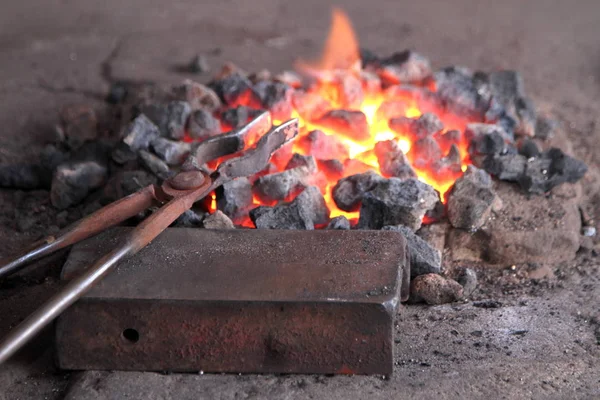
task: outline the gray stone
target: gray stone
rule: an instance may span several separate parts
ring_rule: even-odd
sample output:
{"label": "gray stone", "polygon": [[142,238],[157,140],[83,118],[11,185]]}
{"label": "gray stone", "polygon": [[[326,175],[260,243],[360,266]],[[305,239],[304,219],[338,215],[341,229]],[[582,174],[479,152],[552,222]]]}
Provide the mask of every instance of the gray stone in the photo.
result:
{"label": "gray stone", "polygon": [[192,110],[204,109],[210,112],[214,112],[221,107],[221,102],[218,96],[211,88],[191,80],[185,80],[182,85],[175,88],[174,93],[175,97],[179,100],[187,102],[190,106]]}
{"label": "gray stone", "polygon": [[221,126],[219,120],[213,116],[210,111],[203,109],[198,109],[200,110],[193,111],[190,117],[188,125],[188,134],[194,139],[204,140],[213,136],[221,134]]}
{"label": "gray stone", "polygon": [[454,280],[448,279],[436,274],[428,274],[424,275],[421,275],[412,280],[410,291],[410,300],[413,302],[424,302],[430,305],[436,305],[454,302],[461,299],[464,294],[462,286]]}
{"label": "gray stone", "polygon": [[123,142],[131,151],[136,152],[140,150],[147,150],[151,142],[158,137],[160,133],[158,127],[148,118],[142,114],[137,117],[125,127]]}
{"label": "gray stone", "polygon": [[108,171],[106,166],[94,161],[82,161],[78,162],[69,162],[58,166],[54,174],[51,187],[50,198],[53,206],[61,210],[77,204],[83,200],[90,192],[101,187],[106,182]]}
{"label": "gray stone", "polygon": [[314,174],[308,167],[298,167],[272,174],[259,177],[255,182],[253,188],[253,192],[261,201],[269,203],[275,201],[285,200],[309,186],[309,178]]}
{"label": "gray stone", "polygon": [[494,191],[491,178],[486,172],[473,166],[468,166],[463,176],[456,181],[449,195],[447,207],[449,220],[453,227],[467,230],[473,232],[477,230],[487,221],[491,214],[492,208],[499,209],[501,206],[501,201]]}
{"label": "gray stone", "polygon": [[347,230],[351,229],[351,225],[349,220],[344,216],[339,216],[332,218],[327,226],[327,229],[340,230]]}
{"label": "gray stone", "polygon": [[404,225],[415,231],[420,228],[425,213],[434,208],[439,199],[438,193],[429,185],[414,179],[401,180],[397,178],[390,178],[379,181],[373,189],[363,195],[358,226],[362,229],[379,229],[387,225]]}
{"label": "gray stone", "polygon": [[459,67],[448,67],[436,72],[434,76],[436,87],[436,95],[440,100],[445,108],[461,116],[482,120],[490,108],[491,94],[486,84],[474,79],[473,74],[468,69]]}
{"label": "gray stone", "polygon": [[395,84],[404,83],[419,82],[431,75],[431,66],[429,60],[420,54],[410,50],[395,53],[391,56],[381,60],[381,66],[377,70],[377,74],[386,82]]}
{"label": "gray stone", "polygon": [[459,271],[456,280],[463,288],[464,296],[467,297],[473,294],[477,287],[477,275],[475,271],[469,268],[464,268]]}
{"label": "gray stone", "polygon": [[527,158],[520,154],[512,154],[508,153],[503,155],[497,154],[487,156],[483,163],[483,168],[489,173],[501,180],[515,182],[519,181],[525,172],[527,164]]}
{"label": "gray stone", "polygon": [[313,130],[307,135],[297,139],[296,143],[309,154],[318,159],[324,160],[333,159],[343,160],[349,157],[348,149],[340,139],[335,135],[326,135],[322,130]]}
{"label": "gray stone", "polygon": [[252,192],[252,186],[248,178],[244,177],[240,177],[224,184],[216,190],[217,208],[229,217],[235,219],[248,210],[253,203]]}
{"label": "gray stone", "polygon": [[561,150],[556,148],[552,148],[542,153],[540,156],[528,160],[525,171],[519,180],[521,187],[528,192],[540,194],[547,192],[553,188],[566,182],[575,183],[584,176],[588,168],[586,164],[566,154]]}
{"label": "gray stone", "polygon": [[177,140],[184,138],[186,124],[191,111],[191,106],[186,101],[172,101],[166,104],[150,104],[142,106],[141,110],[158,128],[162,136]]}
{"label": "gray stone", "polygon": [[414,141],[433,135],[442,131],[444,126],[440,119],[434,113],[425,113],[417,118],[412,118],[404,117],[392,118],[389,122],[389,127],[396,133],[410,137]]}
{"label": "gray stone", "polygon": [[501,127],[495,124],[473,123],[467,125],[465,132],[465,138],[469,144],[469,153],[481,155],[500,154],[506,152],[507,147],[507,143],[512,142],[512,137]]}
{"label": "gray stone", "polygon": [[362,199],[365,193],[372,189],[380,182],[381,182],[385,179],[373,171],[369,171],[364,173],[349,176],[339,180],[334,187],[332,191],[333,199],[339,209],[348,212],[358,211],[361,205]]}
{"label": "gray stone", "polygon": [[235,226],[229,217],[219,210],[216,211],[209,215],[204,218],[203,223],[204,228],[209,229],[235,229]]}
{"label": "gray stone", "polygon": [[329,212],[324,199],[318,188],[312,186],[307,188],[295,198],[292,202],[280,204],[274,207],[260,206],[250,211],[250,216],[257,229],[298,229],[313,230],[315,226],[326,223],[329,218]]}
{"label": "gray stone", "polygon": [[183,214],[178,217],[176,221],[171,225],[174,227],[202,227],[202,221],[205,215],[204,213],[199,213],[193,210],[186,210]]}
{"label": "gray stone", "polygon": [[139,150],[139,155],[143,165],[151,172],[159,178],[164,180],[168,178],[172,174],[168,166],[165,162],[155,155],[149,152],[144,150]]}
{"label": "gray stone", "polygon": [[423,169],[430,167],[433,163],[439,162],[442,157],[442,152],[440,147],[436,140],[433,137],[430,136],[424,137],[417,140],[413,143],[409,151],[409,156],[413,161],[412,165],[416,168]]}
{"label": "gray stone", "polygon": [[151,142],[152,151],[159,157],[169,165],[176,166],[180,165],[185,161],[191,150],[191,145],[188,143],[180,141],[174,141],[162,137],[158,137]]}
{"label": "gray stone", "polygon": [[305,167],[309,169],[313,173],[317,171],[317,165],[315,160],[312,155],[303,155],[296,153],[294,153],[290,160],[287,164],[285,168],[286,170],[293,169],[299,167]]}
{"label": "gray stone", "polygon": [[411,278],[413,279],[417,276],[432,273],[436,273],[437,274],[441,272],[441,255],[439,251],[431,246],[424,240],[407,227],[402,225],[395,226],[386,226],[381,229],[384,230],[396,231],[402,233],[406,240],[409,252],[410,260]]}

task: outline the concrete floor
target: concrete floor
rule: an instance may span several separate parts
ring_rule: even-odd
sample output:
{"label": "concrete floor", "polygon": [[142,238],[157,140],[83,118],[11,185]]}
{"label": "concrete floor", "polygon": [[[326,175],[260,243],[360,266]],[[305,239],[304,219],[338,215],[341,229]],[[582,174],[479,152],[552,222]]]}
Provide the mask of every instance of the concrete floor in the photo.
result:
{"label": "concrete floor", "polygon": [[[552,267],[559,278],[536,285],[524,280],[514,285],[505,282],[510,273],[498,272],[494,277],[504,283],[478,295],[492,295],[506,305],[498,310],[480,310],[468,305],[404,308],[399,315],[397,357],[399,363],[390,381],[375,377],[334,377],[213,376],[106,373],[67,374],[53,370],[49,334],[42,337],[0,370],[0,399],[33,398],[61,399],[156,398],[413,398],[600,398],[599,361],[600,288],[597,259],[585,251],[573,262]],[[220,54],[208,56],[213,68],[230,60],[250,71],[266,68],[276,71],[290,68],[294,59],[318,54],[328,28],[330,3],[318,0],[290,1],[267,0],[245,1],[114,1],[23,0],[3,5],[0,20],[0,163],[16,162],[35,155],[51,137],[59,106],[72,102],[86,102],[100,106],[110,82],[116,79],[178,81],[184,78],[177,69],[195,54],[221,48]],[[592,167],[585,182],[585,201],[598,204],[600,86],[599,1],[580,0],[575,3],[546,0],[487,2],[473,0],[369,1],[349,0],[336,3],[347,11],[355,25],[362,46],[383,54],[411,47],[429,57],[436,68],[455,63],[482,70],[505,68],[521,70],[529,93],[563,121],[576,154]],[[25,272],[19,285],[0,285],[0,336],[57,289],[56,272],[64,253]],[[19,205],[20,194],[0,189],[0,256],[13,252],[43,232],[44,226],[19,233],[15,228],[15,210]],[[44,192],[31,194],[40,205],[48,197]],[[509,334],[514,330],[528,330],[524,337]]]}

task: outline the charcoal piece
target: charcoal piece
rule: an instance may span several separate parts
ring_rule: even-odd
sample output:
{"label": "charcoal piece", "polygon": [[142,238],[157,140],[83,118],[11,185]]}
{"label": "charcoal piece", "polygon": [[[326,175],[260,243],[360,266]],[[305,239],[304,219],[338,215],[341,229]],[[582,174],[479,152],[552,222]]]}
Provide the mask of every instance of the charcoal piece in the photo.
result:
{"label": "charcoal piece", "polygon": [[286,170],[278,173],[262,176],[255,181],[253,188],[253,192],[259,200],[268,203],[288,199],[301,191],[309,185],[309,178],[314,174],[308,167],[299,167],[292,169]]}
{"label": "charcoal piece", "polygon": [[90,192],[100,187],[106,182],[108,171],[106,166],[96,161],[80,161],[76,162],[68,162],[58,166],[54,173],[51,186],[50,198],[53,206],[61,210],[77,204],[83,200]]}
{"label": "charcoal piece", "polygon": [[361,70],[359,73],[359,78],[362,86],[363,98],[375,98],[381,94],[381,87],[382,85],[381,80],[377,74],[369,71]]}
{"label": "charcoal piece", "polygon": [[410,291],[410,298],[411,302],[424,302],[430,305],[437,305],[455,302],[463,298],[464,294],[462,286],[454,280],[448,279],[436,274],[425,274],[417,277],[411,282]]}
{"label": "charcoal piece", "polygon": [[235,226],[229,217],[219,210],[216,211],[209,215],[204,218],[203,223],[204,228],[209,229],[235,229]]}
{"label": "charcoal piece", "polygon": [[506,108],[514,107],[514,103],[518,97],[524,97],[524,86],[522,77],[518,72],[510,70],[504,70],[500,71],[495,71],[488,74],[488,78],[494,97]]}
{"label": "charcoal piece", "polygon": [[329,181],[337,181],[342,178],[344,171],[344,164],[340,160],[336,159],[328,159],[326,160],[317,160],[318,169],[324,174]]}
{"label": "charcoal piece", "polygon": [[158,137],[151,142],[151,147],[154,153],[169,165],[177,166],[182,164],[190,153],[191,149],[191,144],[184,142],[170,140],[162,137]]}
{"label": "charcoal piece", "polygon": [[189,227],[187,228],[196,227],[202,227],[202,221],[204,218],[204,213],[199,213],[193,210],[187,210],[177,218],[177,220],[170,226],[175,227]]}
{"label": "charcoal piece", "polygon": [[321,117],[315,124],[316,125],[322,128],[356,141],[366,141],[370,139],[370,128],[365,114],[360,111],[337,109],[335,110],[331,110]]}
{"label": "charcoal piece", "polygon": [[351,225],[349,220],[344,216],[338,216],[331,219],[326,229],[335,230],[347,230],[351,229]]}
{"label": "charcoal piece", "polygon": [[163,180],[167,179],[173,174],[170,170],[168,165],[161,159],[155,155],[145,150],[142,150],[138,152],[142,163],[145,168],[159,178]]}
{"label": "charcoal piece", "polygon": [[522,97],[518,98],[515,104],[517,117],[518,117],[518,123],[515,129],[516,134],[532,137],[535,135],[537,118],[535,107],[532,101],[527,98]]}
{"label": "charcoal piece", "polygon": [[217,208],[227,215],[229,217],[234,219],[240,216],[240,214],[248,210],[253,203],[252,192],[252,185],[247,177],[241,177],[228,182],[224,184],[216,190]]}
{"label": "charcoal piece", "polygon": [[395,177],[403,179],[416,178],[416,174],[405,155],[400,148],[397,142],[398,141],[391,140],[387,141],[382,141],[377,143],[374,148],[374,151],[377,158],[381,173],[384,177]]}
{"label": "charcoal piece", "polygon": [[459,271],[456,280],[463,288],[464,295],[467,297],[474,293],[477,287],[477,276],[476,272],[472,269],[468,268],[464,268]]}
{"label": "charcoal piece", "polygon": [[274,77],[274,81],[284,83],[293,88],[300,88],[302,85],[302,78],[296,73],[292,71],[287,70],[278,74]]}
{"label": "charcoal piece", "polygon": [[191,138],[195,139],[204,140],[217,135],[221,134],[221,126],[219,120],[213,116],[211,112],[204,109],[199,109],[191,113],[188,124],[188,132]]}
{"label": "charcoal piece", "polygon": [[111,187],[107,190],[113,191],[112,196],[113,201],[132,194],[149,185],[158,183],[156,177],[149,173],[143,170],[133,170],[129,171],[124,171],[115,177],[114,186],[116,187]]}
{"label": "charcoal piece", "polygon": [[122,141],[116,144],[111,154],[112,160],[121,165],[134,161],[138,158],[138,152],[133,151],[127,144]]}
{"label": "charcoal piece", "polygon": [[252,93],[252,82],[240,72],[231,72],[221,79],[216,80],[209,83],[209,87],[214,90],[223,102],[228,105],[234,104],[243,96]]}
{"label": "charcoal piece", "polygon": [[151,104],[145,105],[141,108],[141,112],[149,118],[159,129],[162,136],[177,140],[183,138],[185,134],[185,129],[188,118],[191,112],[191,106],[186,101],[172,101],[166,104]]}
{"label": "charcoal piece", "polygon": [[555,133],[558,128],[558,124],[556,121],[545,116],[538,116],[535,127],[536,127],[535,133],[535,137],[544,140],[546,140],[554,136]]}
{"label": "charcoal piece", "polygon": [[349,158],[349,153],[348,149],[338,137],[334,135],[328,135],[320,130],[313,130],[307,135],[297,139],[296,144],[308,154],[310,154],[317,159],[334,159],[343,160]]}
{"label": "charcoal piece", "polygon": [[395,226],[384,226],[381,230],[388,230],[402,233],[407,242],[407,244],[410,260],[411,279],[413,279],[417,276],[432,273],[441,273],[441,253],[420,237],[415,234],[412,230],[405,226],[401,225],[397,225]]}
{"label": "charcoal piece", "polygon": [[113,82],[110,86],[109,91],[105,99],[106,102],[110,104],[116,105],[124,102],[127,96],[128,92],[128,85],[124,82],[119,81]]}
{"label": "charcoal piece", "polygon": [[287,164],[285,168],[287,170],[299,167],[304,167],[308,168],[311,172],[315,173],[317,170],[317,165],[315,160],[313,156],[309,155],[302,155],[295,152],[290,160]]}
{"label": "charcoal piece", "polygon": [[[60,150],[55,146],[51,144],[45,146],[40,155],[40,165],[51,172],[59,165],[67,160],[70,156],[70,154]],[[104,157],[101,158],[104,159]]]}
{"label": "charcoal piece", "polygon": [[292,202],[280,204],[274,207],[260,206],[250,211],[250,216],[257,229],[296,229],[313,230],[316,224],[322,224],[326,223],[329,217],[329,212],[324,199],[318,188],[312,186],[307,188],[295,198]]}
{"label": "charcoal piece", "polygon": [[527,158],[520,154],[502,154],[504,155],[494,154],[486,157],[483,164],[483,167],[486,171],[500,180],[517,182],[521,178],[525,171],[527,163]]}
{"label": "charcoal piece", "polygon": [[364,97],[363,85],[360,79],[356,76],[345,71],[343,71],[336,75],[333,82],[334,102],[339,108],[355,110],[360,109],[361,104],[363,103]]}
{"label": "charcoal piece", "polygon": [[437,176],[459,176],[461,173],[461,169],[462,165],[460,152],[457,146],[454,143],[450,148],[447,155],[432,163],[431,168],[433,169],[433,173]]}
{"label": "charcoal piece", "polygon": [[248,76],[249,80],[255,85],[260,82],[268,82],[273,81],[272,75],[270,71],[266,69],[262,69],[262,70],[252,73]]}
{"label": "charcoal piece", "polygon": [[253,89],[261,103],[262,107],[270,111],[273,119],[282,120],[290,117],[292,110],[292,104],[291,102],[292,90],[290,86],[281,82],[261,81],[254,85]]}
{"label": "charcoal piece", "polygon": [[457,130],[450,130],[445,132],[439,132],[432,137],[437,141],[439,146],[443,153],[447,154],[450,150],[453,145],[457,146],[461,143],[463,134]]}
{"label": "charcoal piece", "polygon": [[218,96],[211,88],[196,82],[189,80],[185,80],[182,85],[174,88],[174,97],[178,100],[187,102],[190,106],[192,110],[204,109],[210,112],[214,112],[221,107],[221,102]]}
{"label": "charcoal piece", "polygon": [[465,138],[469,144],[469,153],[480,155],[501,154],[507,151],[507,143],[512,142],[512,139],[508,133],[503,129],[495,124],[473,123],[467,125],[465,132]]}
{"label": "charcoal piece", "polygon": [[370,50],[362,48],[360,50],[360,56],[362,63],[362,68],[364,69],[373,66],[378,66],[380,63],[380,59],[375,53]]}
{"label": "charcoal piece", "polygon": [[0,187],[3,188],[27,190],[45,189],[49,189],[52,179],[52,170],[49,170],[38,164],[13,164],[0,166]]}
{"label": "charcoal piece", "polygon": [[358,211],[361,206],[361,202],[366,192],[373,189],[376,185],[384,180],[380,175],[372,171],[349,176],[342,179],[337,182],[332,191],[333,200],[339,209],[348,212]]}
{"label": "charcoal piece", "polygon": [[431,66],[428,59],[413,51],[407,50],[406,51],[395,53],[389,57],[381,60],[380,67],[376,70],[379,75],[386,83],[391,84],[419,82],[431,75]]}
{"label": "charcoal piece", "polygon": [[435,114],[431,113],[425,113],[417,118],[412,118],[404,117],[394,118],[389,121],[389,125],[390,129],[397,133],[408,137],[414,141],[433,135],[440,132],[444,128],[443,124]]}
{"label": "charcoal piece", "polygon": [[453,227],[467,230],[473,232],[477,231],[489,218],[493,207],[497,209],[501,207],[501,201],[494,191],[490,175],[486,172],[473,166],[468,166],[463,176],[458,179],[449,194],[447,208],[449,221]]}
{"label": "charcoal piece", "polygon": [[245,106],[240,106],[228,109],[222,112],[220,118],[221,122],[227,125],[232,129],[240,128],[246,125],[250,119],[254,118],[259,115],[262,111]]}
{"label": "charcoal piece", "polygon": [[160,133],[158,128],[149,118],[142,114],[137,117],[125,127],[123,142],[131,152],[136,152],[140,150],[147,150],[150,144],[150,142],[158,137]]}
{"label": "charcoal piece", "polygon": [[517,145],[518,145],[518,149],[519,153],[527,158],[538,157],[541,153],[540,149],[534,141],[530,139],[526,138],[519,141]]}
{"label": "charcoal piece", "polygon": [[358,226],[362,229],[379,229],[387,225],[404,225],[415,231],[420,228],[425,213],[434,208],[439,199],[439,195],[431,186],[412,178],[405,180],[394,178],[380,180],[374,188],[363,195]]}
{"label": "charcoal piece", "polygon": [[60,130],[62,128],[67,145],[72,149],[77,149],[86,141],[94,140],[97,136],[97,118],[94,110],[91,106],[76,104],[78,105],[68,105],[62,108],[59,114],[61,122]]}
{"label": "charcoal piece", "polygon": [[200,55],[195,55],[189,63],[187,68],[190,73],[197,74],[202,74],[210,71],[210,66],[206,57],[206,56],[199,54]]}
{"label": "charcoal piece", "polygon": [[403,100],[389,100],[382,103],[378,108],[376,112],[376,120],[382,120],[389,121],[395,118],[399,118],[404,117],[408,109],[408,103]]}
{"label": "charcoal piece", "polygon": [[423,169],[438,161],[442,158],[442,152],[437,142],[434,138],[429,136],[419,139],[413,143],[409,151],[408,155],[411,160],[413,160],[412,165],[419,169]]}
{"label": "charcoal piece", "polygon": [[456,67],[448,67],[439,71],[434,74],[434,79],[437,91],[436,94],[441,101],[446,109],[462,116],[479,120],[483,120],[489,108],[491,97],[490,92],[484,89],[485,84],[475,80],[471,72],[464,68]]}
{"label": "charcoal piece", "polygon": [[519,180],[519,183],[523,189],[530,193],[542,194],[561,184],[566,182],[575,183],[584,176],[588,168],[586,164],[579,160],[567,155],[559,149],[552,148],[542,153],[539,157],[528,160],[524,173]]}
{"label": "charcoal piece", "polygon": [[328,100],[321,96],[319,92],[315,91],[295,90],[292,95],[292,105],[294,109],[300,117],[307,121],[315,121],[322,117],[332,106]]}

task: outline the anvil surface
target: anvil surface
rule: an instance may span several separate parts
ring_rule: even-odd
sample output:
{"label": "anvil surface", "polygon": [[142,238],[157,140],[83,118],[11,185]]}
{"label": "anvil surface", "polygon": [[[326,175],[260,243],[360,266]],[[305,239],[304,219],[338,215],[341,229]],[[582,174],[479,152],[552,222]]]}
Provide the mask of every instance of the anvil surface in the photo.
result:
{"label": "anvil surface", "polygon": [[[169,228],[147,247],[120,265],[58,319],[56,329],[58,367],[66,369],[95,369],[264,373],[318,373],[391,374],[393,363],[393,333],[394,319],[401,299],[407,292],[409,269],[405,240],[399,232],[383,231],[214,230],[179,228]],[[69,279],[115,246],[127,228],[116,228],[76,245],[72,250],[63,269],[63,279]]]}

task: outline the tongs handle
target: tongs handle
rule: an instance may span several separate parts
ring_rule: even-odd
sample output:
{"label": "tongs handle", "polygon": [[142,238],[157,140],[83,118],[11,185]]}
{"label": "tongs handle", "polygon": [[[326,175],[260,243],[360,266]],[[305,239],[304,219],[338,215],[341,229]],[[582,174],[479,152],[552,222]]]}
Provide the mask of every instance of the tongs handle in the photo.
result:
{"label": "tongs handle", "polygon": [[137,192],[108,205],[100,209],[70,226],[56,236],[49,236],[37,242],[14,257],[0,261],[0,279],[23,268],[28,264],[58,250],[69,246],[103,231],[128,219],[147,209],[156,203],[154,186],[150,185]]}
{"label": "tongs handle", "polygon": [[191,208],[195,201],[207,194],[215,188],[215,183],[192,191],[180,197],[174,198],[145,220],[127,235],[121,245],[95,262],[92,266],[87,269],[79,276],[70,281],[60,292],[55,295],[10,332],[0,344],[0,365],[5,361],[53,320],[88,291],[100,280],[121,260],[136,253],[147,245],[179,217],[182,213]]}

